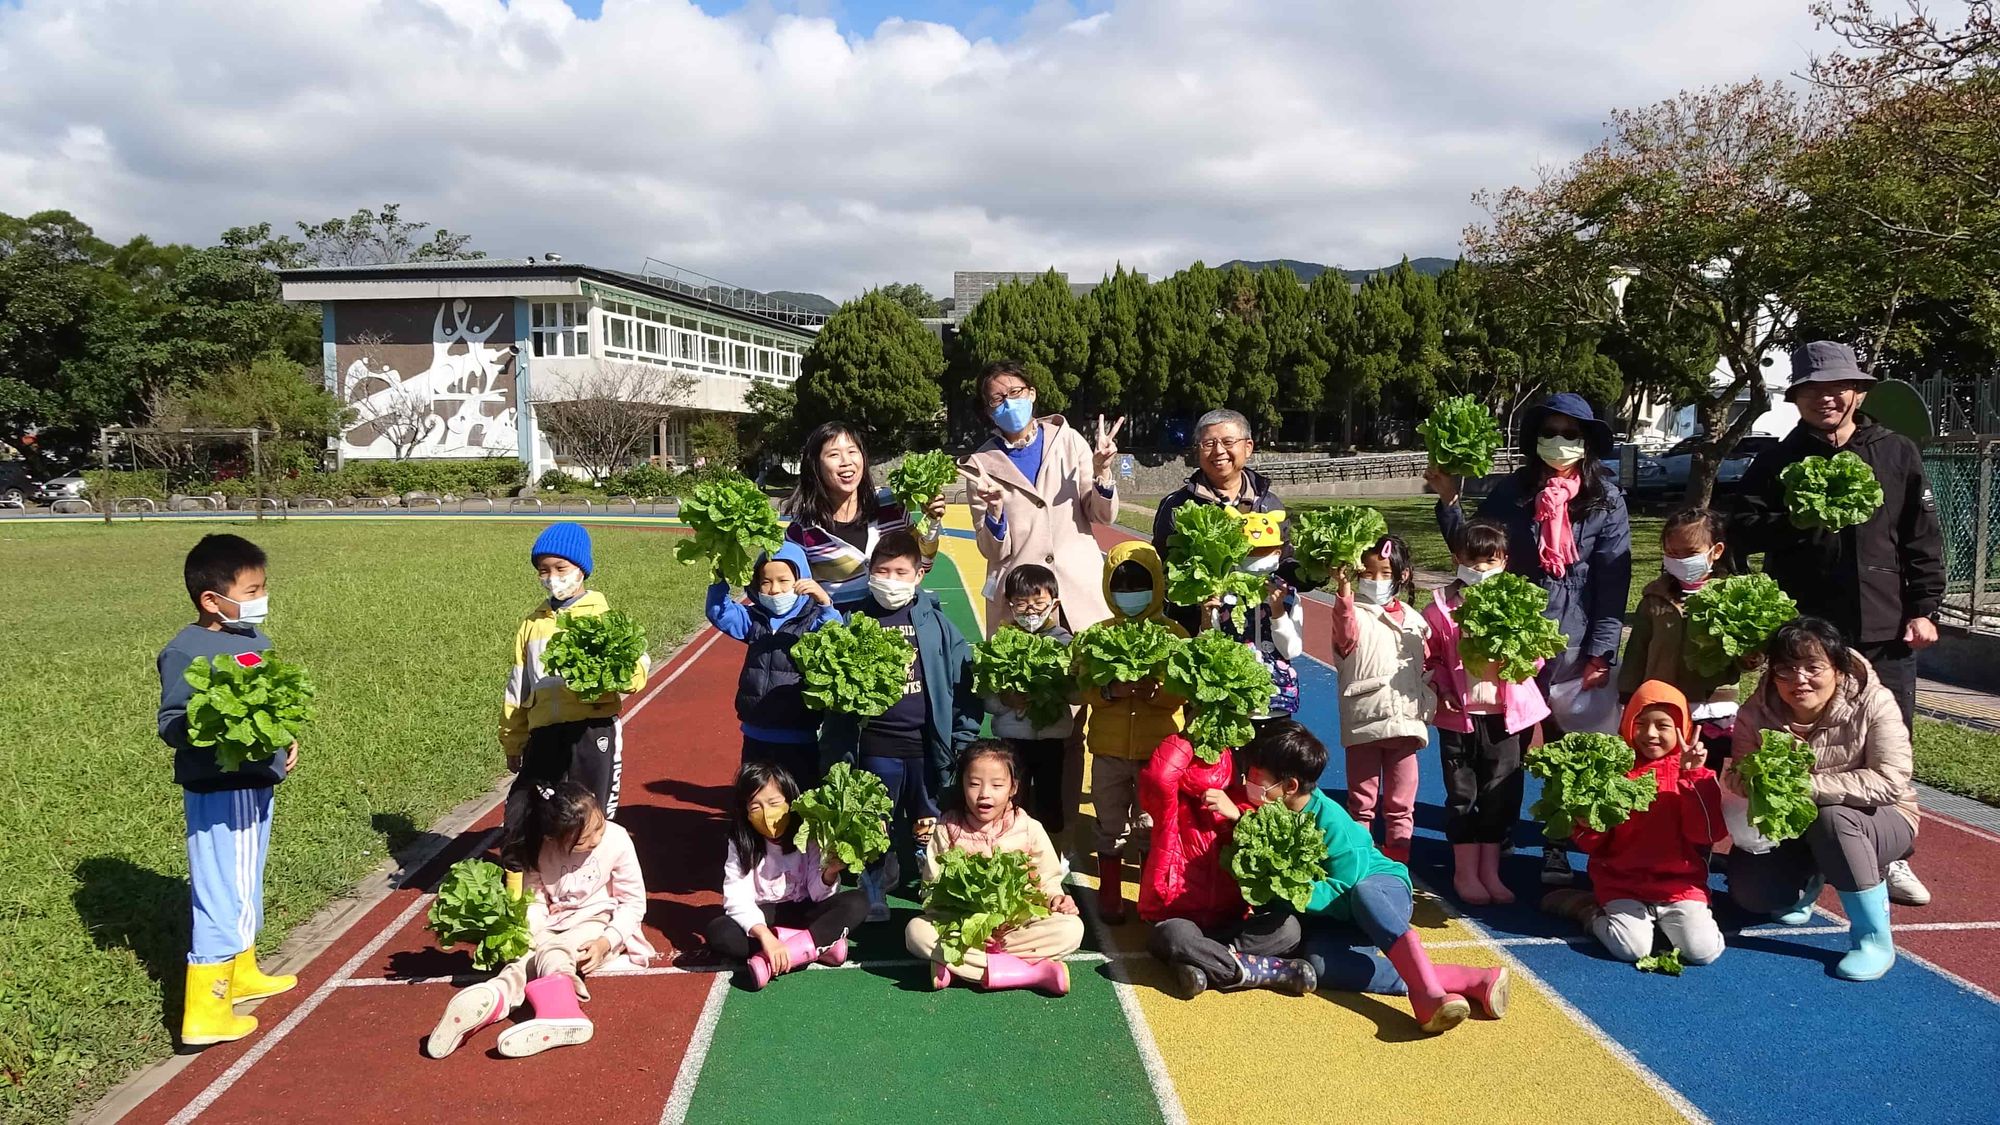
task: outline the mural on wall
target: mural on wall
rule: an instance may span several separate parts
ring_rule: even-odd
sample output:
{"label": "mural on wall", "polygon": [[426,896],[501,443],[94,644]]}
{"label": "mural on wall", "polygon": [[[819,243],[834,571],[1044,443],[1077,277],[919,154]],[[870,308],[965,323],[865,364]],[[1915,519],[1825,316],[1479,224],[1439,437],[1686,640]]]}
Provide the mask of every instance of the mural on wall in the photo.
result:
{"label": "mural on wall", "polygon": [[517,454],[517,362],[512,299],[344,302],[337,311],[336,376],[342,398],[356,410],[356,421],[342,437],[345,458],[479,457]]}

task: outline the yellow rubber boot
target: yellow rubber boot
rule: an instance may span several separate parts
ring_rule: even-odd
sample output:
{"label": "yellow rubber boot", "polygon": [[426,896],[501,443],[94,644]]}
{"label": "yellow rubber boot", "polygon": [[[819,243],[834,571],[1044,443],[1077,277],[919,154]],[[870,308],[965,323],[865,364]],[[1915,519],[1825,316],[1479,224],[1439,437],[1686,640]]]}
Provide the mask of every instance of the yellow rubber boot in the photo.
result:
{"label": "yellow rubber boot", "polygon": [[273,976],[264,974],[257,966],[254,948],[239,953],[232,962],[232,980],[230,995],[233,1004],[260,999],[289,991],[296,986],[296,977],[292,975]]}
{"label": "yellow rubber boot", "polygon": [[211,964],[190,964],[187,968],[181,1039],[184,1045],[199,1046],[234,1041],[249,1035],[258,1027],[253,1017],[234,1014],[231,1008],[230,992],[232,980],[233,961]]}

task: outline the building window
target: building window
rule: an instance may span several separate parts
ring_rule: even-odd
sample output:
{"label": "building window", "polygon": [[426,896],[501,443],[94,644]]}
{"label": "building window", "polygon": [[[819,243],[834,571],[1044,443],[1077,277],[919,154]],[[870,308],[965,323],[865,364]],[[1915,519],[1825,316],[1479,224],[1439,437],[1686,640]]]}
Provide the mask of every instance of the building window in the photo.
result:
{"label": "building window", "polygon": [[589,316],[587,303],[579,301],[537,302],[531,305],[532,354],[536,356],[579,356],[588,354],[587,330]]}

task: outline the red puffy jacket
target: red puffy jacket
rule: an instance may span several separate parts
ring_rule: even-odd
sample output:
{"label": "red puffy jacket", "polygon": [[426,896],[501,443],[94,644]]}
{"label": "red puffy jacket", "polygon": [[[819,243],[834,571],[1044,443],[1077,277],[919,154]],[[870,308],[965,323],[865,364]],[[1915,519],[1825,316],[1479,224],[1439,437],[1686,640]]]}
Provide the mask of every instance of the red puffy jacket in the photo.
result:
{"label": "red puffy jacket", "polygon": [[1230,750],[1224,749],[1217,763],[1207,764],[1195,760],[1191,743],[1182,735],[1174,734],[1161,743],[1139,775],[1138,796],[1140,806],[1152,819],[1151,847],[1144,866],[1138,904],[1139,917],[1151,923],[1170,918],[1185,918],[1208,930],[1240,922],[1249,911],[1234,878],[1223,865],[1221,848],[1230,841],[1233,824],[1209,810],[1203,798],[1208,789],[1225,789],[1240,806],[1244,802]]}
{"label": "red puffy jacket", "polygon": [[[1599,904],[1625,898],[1653,904],[1690,900],[1708,901],[1708,847],[1729,834],[1721,813],[1719,785],[1715,774],[1704,767],[1684,771],[1677,751],[1651,762],[1639,761],[1627,776],[1636,778],[1652,772],[1659,788],[1653,804],[1604,833],[1578,827],[1573,843],[1590,856],[1588,871]],[[1648,681],[1638,689],[1626,710],[1621,729],[1628,743],[1632,741],[1637,714],[1648,706],[1665,707],[1675,714],[1683,748],[1691,741],[1689,711],[1682,693],[1661,681]]]}

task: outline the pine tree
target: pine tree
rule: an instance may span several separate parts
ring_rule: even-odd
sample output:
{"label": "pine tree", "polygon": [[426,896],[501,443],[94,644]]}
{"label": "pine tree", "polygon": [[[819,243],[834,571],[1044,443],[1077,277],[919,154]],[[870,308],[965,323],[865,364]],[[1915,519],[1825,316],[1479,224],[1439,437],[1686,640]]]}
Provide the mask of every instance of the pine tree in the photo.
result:
{"label": "pine tree", "polygon": [[804,359],[797,389],[797,424],[802,431],[838,419],[867,431],[874,454],[881,457],[909,448],[913,441],[934,441],[943,408],[938,382],[946,366],[938,337],[900,304],[876,291],[844,304],[825,324]]}
{"label": "pine tree", "polygon": [[954,381],[960,394],[970,402],[978,372],[990,361],[1013,361],[1021,363],[1037,393],[1037,413],[1054,413],[1068,410],[1090,360],[1090,339],[1081,302],[1072,294],[1063,276],[1051,270],[1027,284],[1007,284],[987,295],[959,325],[959,359]]}

